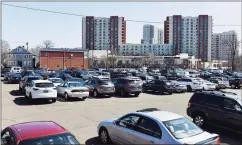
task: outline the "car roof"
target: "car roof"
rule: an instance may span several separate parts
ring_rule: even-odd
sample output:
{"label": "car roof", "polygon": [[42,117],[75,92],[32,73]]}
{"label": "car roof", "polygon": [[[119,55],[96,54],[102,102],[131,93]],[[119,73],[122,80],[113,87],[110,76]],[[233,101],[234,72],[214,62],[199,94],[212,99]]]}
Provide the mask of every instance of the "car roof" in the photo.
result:
{"label": "car roof", "polygon": [[53,83],[51,81],[47,80],[33,80],[34,83]]}
{"label": "car roof", "polygon": [[56,123],[52,121],[36,121],[32,122],[29,122],[12,125],[9,127],[12,128],[20,135],[22,141],[28,139],[41,137],[51,135],[58,134],[66,132],[68,132],[65,128]]}
{"label": "car roof", "polygon": [[162,110],[148,111],[141,111],[143,110],[136,112],[133,113],[136,114],[143,116],[149,117],[153,119],[161,121],[161,122],[164,121],[175,120],[173,119],[183,118],[183,116],[176,114],[172,112]]}

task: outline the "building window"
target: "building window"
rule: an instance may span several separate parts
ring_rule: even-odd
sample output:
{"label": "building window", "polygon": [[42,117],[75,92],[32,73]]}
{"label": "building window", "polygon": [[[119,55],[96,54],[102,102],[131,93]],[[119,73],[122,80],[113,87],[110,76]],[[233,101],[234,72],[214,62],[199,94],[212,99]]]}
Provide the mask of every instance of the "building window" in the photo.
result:
{"label": "building window", "polygon": [[27,55],[25,55],[24,58],[27,58]]}

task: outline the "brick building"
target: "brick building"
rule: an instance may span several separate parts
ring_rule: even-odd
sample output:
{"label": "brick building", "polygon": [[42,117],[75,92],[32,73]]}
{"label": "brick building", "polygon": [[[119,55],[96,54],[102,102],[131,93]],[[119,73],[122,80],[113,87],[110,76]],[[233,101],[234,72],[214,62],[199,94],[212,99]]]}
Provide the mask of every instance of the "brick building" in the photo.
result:
{"label": "brick building", "polygon": [[50,69],[55,70],[69,68],[76,68],[83,69],[81,68],[87,69],[88,67],[88,62],[87,58],[84,57],[85,53],[85,51],[81,49],[76,48],[76,49],[58,48],[49,48],[47,49],[42,49],[41,48],[39,58],[40,56],[40,68],[47,69],[47,68]]}

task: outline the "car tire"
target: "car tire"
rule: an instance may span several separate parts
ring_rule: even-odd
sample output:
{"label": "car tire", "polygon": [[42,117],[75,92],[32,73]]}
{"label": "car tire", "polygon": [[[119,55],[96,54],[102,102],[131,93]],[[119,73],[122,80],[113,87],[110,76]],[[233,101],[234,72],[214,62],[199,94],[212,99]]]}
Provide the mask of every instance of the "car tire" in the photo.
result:
{"label": "car tire", "polygon": [[207,120],[204,114],[200,113],[196,113],[198,114],[195,114],[193,118],[193,122],[198,126],[202,128],[204,128],[205,127],[207,122],[206,123]]}
{"label": "car tire", "polygon": [[93,97],[96,98],[100,95],[98,93],[97,90],[94,90],[93,93]]}
{"label": "car tire", "polygon": [[231,88],[234,89],[235,87],[234,83],[233,85],[232,83]]}
{"label": "car tire", "polygon": [[50,100],[53,102],[51,103],[55,103],[56,102],[56,98],[54,98]]}
{"label": "car tire", "polygon": [[99,138],[102,144],[110,144],[111,142],[108,132],[106,128],[102,127],[99,131]]}
{"label": "car tire", "polygon": [[133,96],[138,97],[140,93],[137,93]]}
{"label": "car tire", "polygon": [[187,85],[187,90],[188,92],[192,92],[192,89],[190,85]]}
{"label": "car tire", "polygon": [[64,95],[65,100],[69,101],[70,99],[70,98],[67,92],[65,92]]}
{"label": "car tire", "polygon": [[121,90],[120,91],[120,95],[121,97],[125,97],[126,95],[125,91],[123,89]]}

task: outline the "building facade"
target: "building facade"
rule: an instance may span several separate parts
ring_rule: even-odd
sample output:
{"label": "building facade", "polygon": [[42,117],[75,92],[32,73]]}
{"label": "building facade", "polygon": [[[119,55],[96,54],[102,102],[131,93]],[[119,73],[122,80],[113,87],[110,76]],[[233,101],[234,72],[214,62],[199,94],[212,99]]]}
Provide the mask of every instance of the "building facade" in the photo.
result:
{"label": "building facade", "polygon": [[172,44],[174,49],[172,54],[176,55],[182,53],[187,53],[194,56],[199,59],[203,61],[211,61],[212,33],[212,17],[207,15],[200,15],[197,17],[183,17],[180,15],[174,15],[172,16],[168,16],[164,22],[164,43],[167,44]]}
{"label": "building facade", "polygon": [[40,68],[46,69],[57,70],[61,69],[72,68],[87,69],[88,67],[88,60],[84,57],[85,51],[86,50],[78,49],[60,48],[50,48],[46,49],[41,49],[40,52],[39,56],[40,62]]}
{"label": "building facade", "polygon": [[231,59],[231,45],[233,45],[236,41],[237,43],[237,34],[234,30],[220,33],[214,33],[212,37],[212,49],[211,54],[212,60],[216,60],[223,61],[227,60],[227,61]]}
{"label": "building facade", "polygon": [[108,49],[113,51],[111,52],[115,52],[117,48],[120,44],[126,43],[126,22],[124,19],[124,17],[112,16],[109,18],[103,18],[91,16],[87,16],[82,18],[82,48],[84,48],[90,50],[104,50]]}
{"label": "building facade", "polygon": [[23,47],[20,46],[16,48],[11,51],[7,54],[6,53],[7,57],[6,59],[7,63],[7,67],[18,66],[26,68],[26,67],[30,68],[34,67],[33,61],[34,55],[32,54]]}
{"label": "building facade", "polygon": [[162,44],[163,40],[163,32],[162,30],[158,28],[153,25],[152,25],[147,24],[143,26],[143,38],[141,40],[141,44]]}
{"label": "building facade", "polygon": [[120,44],[118,50],[118,55],[125,55],[146,56],[150,55],[161,56],[172,56],[173,54],[173,48],[171,44]]}

